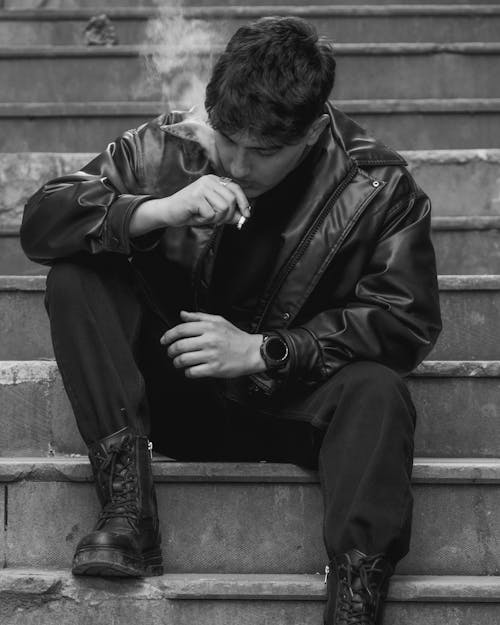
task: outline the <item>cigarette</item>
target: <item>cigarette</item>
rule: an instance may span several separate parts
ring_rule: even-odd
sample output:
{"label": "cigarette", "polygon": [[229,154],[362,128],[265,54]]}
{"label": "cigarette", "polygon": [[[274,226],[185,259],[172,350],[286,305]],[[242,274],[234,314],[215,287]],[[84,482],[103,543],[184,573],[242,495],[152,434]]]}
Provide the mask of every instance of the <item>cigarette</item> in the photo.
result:
{"label": "cigarette", "polygon": [[[236,224],[236,228],[239,230],[241,230],[248,218],[242,215],[241,215]],[[251,205],[250,205],[247,207],[250,212],[251,210]]]}

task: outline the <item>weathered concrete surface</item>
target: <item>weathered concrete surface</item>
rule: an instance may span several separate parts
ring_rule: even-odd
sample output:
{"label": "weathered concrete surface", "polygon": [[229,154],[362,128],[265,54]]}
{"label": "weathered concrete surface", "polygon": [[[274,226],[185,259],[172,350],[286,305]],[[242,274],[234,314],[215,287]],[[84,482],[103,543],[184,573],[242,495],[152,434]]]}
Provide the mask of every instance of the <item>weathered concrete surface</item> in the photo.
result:
{"label": "weathered concrete surface", "polygon": [[[432,198],[434,216],[449,215],[500,215],[500,150],[421,150],[402,153],[409,162],[409,167],[418,182]],[[19,225],[26,200],[49,179],[77,170],[93,158],[93,153],[71,153],[57,152],[13,153],[9,151],[0,154],[0,220],[3,225]],[[141,119],[114,129],[111,116],[105,123],[111,126],[106,130],[103,126],[96,149],[104,149],[106,142],[126,129],[135,126],[154,115],[153,110],[147,110]],[[85,134],[82,127],[81,137]]]}
{"label": "weathered concrete surface", "polygon": [[[374,6],[370,7],[356,6],[306,6],[282,6],[279,11],[280,15],[299,16],[311,21],[321,34],[328,37],[335,43],[375,42],[420,42],[497,41],[500,27],[500,12],[497,7],[417,6],[412,7]],[[95,9],[79,10],[67,10],[47,14],[12,10],[0,16],[0,40],[4,46],[63,45],[84,44],[83,31],[90,17],[96,13]],[[270,12],[258,6],[184,8],[183,15],[188,23],[192,20],[202,20],[204,27],[212,31],[217,39],[223,42],[241,26]],[[151,8],[115,9],[106,8],[106,13],[113,22],[120,44],[142,43],[148,40],[146,29],[148,20],[157,17],[157,11]]]}
{"label": "weathered concrete surface", "polygon": [[476,360],[494,360],[500,357],[500,348],[497,342],[497,338],[500,334],[500,291],[492,290],[472,290],[468,291],[458,290],[441,290],[440,295],[441,310],[443,321],[443,330],[434,349],[428,357],[432,360],[458,360],[463,359]]}
{"label": "weathered concrete surface", "polygon": [[12,231],[8,232],[4,229],[0,228],[0,273],[3,275],[39,275],[47,272],[47,268],[40,264],[31,262],[26,256],[21,248],[19,240],[19,236]]}
{"label": "weathered concrete surface", "polygon": [[500,150],[463,150],[437,151],[420,151],[409,154],[409,169],[419,184],[430,196],[433,206],[434,216],[473,215],[500,215],[500,176],[499,172]]}
{"label": "weathered concrete surface", "polygon": [[5,292],[0,292],[1,303],[0,308],[0,358],[8,360],[13,359],[24,360],[53,357],[53,350],[50,335],[49,321],[43,303],[43,298],[40,293],[20,292]]}
{"label": "weathered concrete surface", "polygon": [[15,153],[11,154],[0,154],[0,219],[3,226],[10,224],[20,225],[21,221],[23,208],[26,201],[43,183],[50,179],[71,171],[76,171],[93,156],[88,154],[51,154],[47,153],[39,154]]}
{"label": "weathered concrete surface", "polygon": [[53,363],[31,361],[23,363],[2,363],[0,375],[0,398],[2,426],[0,430],[0,455],[49,455],[55,450],[62,453],[85,452],[85,448],[78,433],[71,410],[56,367]]}
{"label": "weathered concrete surface", "polygon": [[[500,336],[500,278],[493,276],[466,276],[456,279],[452,276],[444,276],[440,281],[440,297],[443,322],[443,330],[434,349],[429,357],[434,360],[491,360],[500,359],[500,348],[495,337]],[[2,303],[0,307],[0,360],[17,360],[53,357],[48,320],[43,303],[44,278],[32,276],[14,277],[0,277],[0,299]]]}
{"label": "weathered concrete surface", "polygon": [[497,228],[489,230],[445,230],[434,231],[432,236],[436,251],[438,274],[486,274],[491,273],[500,274],[500,232]]}
{"label": "weathered concrete surface", "polygon": [[[318,483],[285,482],[279,477],[283,472],[303,478],[300,470],[281,465],[273,481],[246,482],[246,476],[227,481],[224,472],[232,473],[231,467],[221,466],[215,478],[205,476],[202,464],[190,479],[191,465],[174,464],[174,481],[170,481],[170,463],[158,466],[155,470],[163,539],[163,550],[169,572],[313,572],[324,569],[325,557],[322,541],[322,504]],[[409,555],[399,566],[399,572],[419,574],[498,574],[500,570],[500,546],[496,530],[500,521],[500,511],[495,504],[500,494],[499,461],[482,461],[486,471],[496,471],[496,482],[480,485],[481,465],[472,459],[467,462],[416,462],[414,491],[415,501],[412,547]],[[7,566],[69,566],[76,543],[92,526],[99,507],[91,484],[81,481],[82,473],[76,481],[7,481],[8,491]],[[445,476],[456,474],[463,484],[438,483]],[[177,482],[177,473],[186,469],[186,481]],[[263,469],[271,478],[275,464]],[[29,539],[35,533],[37,541]]]}
{"label": "weathered concrete surface", "polygon": [[[99,625],[104,624],[127,625],[134,620],[147,623],[162,623],[166,625],[229,625],[235,623],[246,625],[290,625],[294,623],[317,625],[321,620],[325,589],[321,575],[188,576],[166,575],[145,580],[103,580],[95,578],[74,578],[66,571],[5,570],[0,577],[0,617],[5,625],[52,625],[56,622],[66,625]],[[384,624],[399,625],[403,622],[408,625],[444,625],[451,622],[455,625],[491,625],[499,605],[498,579],[494,578],[447,578],[395,576],[391,582]]]}
{"label": "weathered concrete surface", "polygon": [[[466,370],[459,366],[450,367],[449,363],[443,363],[438,372],[425,377],[413,377],[409,379],[409,385],[417,408],[416,453],[423,456],[467,456],[490,457],[497,456],[500,443],[498,392],[500,371],[499,367],[485,376],[484,363],[475,363]],[[0,399],[3,426],[0,430],[0,455],[5,456],[47,455],[52,452],[61,453],[86,453],[78,432],[55,363],[39,361],[17,362],[1,362],[0,371]]]}
{"label": "weathered concrete surface", "polygon": [[417,424],[415,446],[418,454],[429,456],[496,456],[500,447],[500,434],[498,426],[500,415],[500,407],[498,401],[499,384],[498,379],[478,378],[413,378],[408,382],[417,411]]}
{"label": "weathered concrete surface", "polygon": [[[500,98],[500,44],[466,43],[444,44],[422,43],[406,44],[336,44],[338,68],[334,97],[342,99],[397,98],[476,98]],[[22,48],[16,47],[0,50],[0,76],[3,84],[9,84],[9,89],[1,91],[1,100],[5,102],[126,101],[156,100],[161,92],[159,80],[149,75],[139,49],[134,46],[120,46],[91,48],[68,46]],[[213,48],[210,55],[204,53],[199,56],[200,76],[208,78],[212,63],[211,56],[219,53],[220,49]],[[410,75],[414,78],[410,82],[406,78]],[[41,78],[34,82],[34,76]]]}

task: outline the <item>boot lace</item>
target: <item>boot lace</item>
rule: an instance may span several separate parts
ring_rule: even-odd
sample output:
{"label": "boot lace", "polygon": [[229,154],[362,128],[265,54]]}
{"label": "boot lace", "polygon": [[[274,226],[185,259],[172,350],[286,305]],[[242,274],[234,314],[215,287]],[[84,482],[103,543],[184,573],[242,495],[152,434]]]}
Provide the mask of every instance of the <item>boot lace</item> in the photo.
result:
{"label": "boot lace", "polygon": [[338,579],[339,587],[337,601],[337,618],[335,622],[341,625],[376,625],[375,620],[380,597],[378,581],[384,573],[382,562],[383,554],[379,554],[364,558],[358,565],[350,564],[340,564],[338,568]]}
{"label": "boot lace", "polygon": [[130,442],[126,439],[120,444],[114,444],[109,447],[106,457],[100,467],[100,471],[107,475],[106,484],[109,499],[100,513],[97,526],[102,527],[107,520],[114,518],[126,518],[133,529],[137,529],[140,511],[137,500],[137,476],[132,468],[134,459],[130,453]]}

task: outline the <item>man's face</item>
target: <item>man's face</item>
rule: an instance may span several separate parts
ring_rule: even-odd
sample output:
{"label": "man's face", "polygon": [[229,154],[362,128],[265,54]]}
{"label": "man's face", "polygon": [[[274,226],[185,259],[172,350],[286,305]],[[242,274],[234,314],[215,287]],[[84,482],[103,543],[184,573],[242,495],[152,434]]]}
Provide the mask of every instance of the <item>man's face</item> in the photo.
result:
{"label": "man's face", "polygon": [[276,186],[289,173],[298,165],[310,141],[310,135],[306,136],[298,143],[292,145],[276,146],[270,146],[263,141],[253,137],[247,132],[226,135],[219,131],[215,131],[215,145],[218,157],[219,163],[223,170],[223,175],[230,177],[238,184],[249,199],[255,198]]}

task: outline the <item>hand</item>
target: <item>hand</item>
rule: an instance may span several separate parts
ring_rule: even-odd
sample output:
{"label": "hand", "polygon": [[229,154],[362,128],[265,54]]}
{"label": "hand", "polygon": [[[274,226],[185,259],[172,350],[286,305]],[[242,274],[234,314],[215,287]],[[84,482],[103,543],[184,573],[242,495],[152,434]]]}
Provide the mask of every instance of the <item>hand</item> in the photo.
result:
{"label": "hand", "polygon": [[168,347],[168,355],[172,358],[175,368],[184,368],[186,377],[191,378],[213,377],[218,378],[231,378],[263,372],[267,368],[260,352],[260,346],[262,342],[262,335],[246,333],[235,326],[221,316],[202,313],[181,311],[182,323],[167,331],[160,340],[161,344]]}
{"label": "hand", "polygon": [[176,227],[190,225],[194,226],[217,225],[223,223],[236,224],[243,215],[247,219],[250,215],[250,209],[249,202],[240,186],[228,178],[222,178],[215,175],[205,175],[176,193],[164,199],[166,203],[165,217],[169,225]]}

